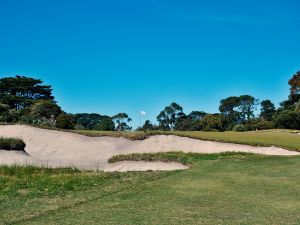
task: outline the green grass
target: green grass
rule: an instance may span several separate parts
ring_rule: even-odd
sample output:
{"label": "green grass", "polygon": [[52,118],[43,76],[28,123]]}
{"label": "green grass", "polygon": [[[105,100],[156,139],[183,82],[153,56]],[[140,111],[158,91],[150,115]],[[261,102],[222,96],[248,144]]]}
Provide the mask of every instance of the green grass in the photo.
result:
{"label": "green grass", "polygon": [[23,141],[23,140],[15,138],[8,138],[0,137],[0,150],[5,150],[12,151],[10,150],[20,151],[24,151],[26,145]]}
{"label": "green grass", "polygon": [[[70,169],[54,169],[27,167],[12,167],[0,166],[0,224],[208,224],[274,224],[278,225],[299,224],[300,218],[300,157],[287,157],[261,156],[240,153],[204,155],[199,154],[166,153],[160,154],[159,158],[182,160],[192,165],[190,169],[183,171],[163,172],[109,173],[81,171]],[[144,156],[134,158],[149,157]]]}
{"label": "green grass", "polygon": [[269,131],[262,131],[240,132],[202,132],[198,131],[184,132],[173,132],[174,135],[199,139],[204,140],[208,140],[222,142],[244,144],[256,146],[275,146],[284,148],[292,150],[300,151],[300,135],[282,130],[271,130]]}

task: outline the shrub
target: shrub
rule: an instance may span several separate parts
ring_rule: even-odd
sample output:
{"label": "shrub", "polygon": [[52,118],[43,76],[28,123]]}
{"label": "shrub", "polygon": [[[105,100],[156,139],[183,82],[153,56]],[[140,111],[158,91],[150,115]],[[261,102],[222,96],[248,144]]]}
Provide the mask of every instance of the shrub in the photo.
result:
{"label": "shrub", "polygon": [[300,113],[288,110],[283,110],[275,119],[275,124],[277,128],[292,129],[300,129]]}
{"label": "shrub", "polygon": [[62,111],[60,107],[54,102],[49,100],[39,100],[34,103],[30,108],[30,111],[23,120],[25,123],[30,123],[30,116],[32,121],[31,123],[37,125],[50,126],[50,127],[54,126],[55,122],[55,118],[62,113]]}
{"label": "shrub", "polygon": [[24,151],[26,146],[26,144],[22,141],[24,140],[12,138],[5,138],[1,137],[0,140],[0,149],[2,150],[6,150],[10,151],[13,150],[20,151]]}
{"label": "shrub", "polygon": [[107,116],[102,116],[102,117],[99,122],[95,127],[95,130],[106,131],[113,131],[115,129],[115,125],[111,118]]}
{"label": "shrub", "polygon": [[274,126],[274,122],[271,121],[261,120],[259,121],[258,122],[253,124],[252,126],[252,130],[263,130],[274,129],[275,125]]}
{"label": "shrub", "polygon": [[248,130],[247,126],[239,124],[240,125],[236,125],[233,127],[233,131],[240,132],[244,132]]}
{"label": "shrub", "polygon": [[72,116],[67,114],[63,114],[59,115],[56,121],[56,127],[62,129],[74,129],[75,126],[74,125]]}
{"label": "shrub", "polygon": [[221,115],[219,114],[208,114],[204,116],[199,125],[201,129],[201,130],[206,131],[222,131],[222,125]]}

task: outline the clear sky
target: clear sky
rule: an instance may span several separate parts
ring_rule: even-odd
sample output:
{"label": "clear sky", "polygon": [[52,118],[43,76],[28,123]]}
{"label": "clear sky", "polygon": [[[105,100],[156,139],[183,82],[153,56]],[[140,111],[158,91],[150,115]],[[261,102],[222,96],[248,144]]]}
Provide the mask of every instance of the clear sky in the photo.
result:
{"label": "clear sky", "polygon": [[250,94],[261,100],[269,99],[277,104],[287,98],[288,92],[287,80],[300,68],[300,1],[296,0],[165,0],[83,0],[79,1],[73,0],[25,0],[0,0],[0,76],[22,75],[40,78],[53,86],[56,99],[65,111],[73,113],[90,112],[112,115],[118,112],[127,112],[134,120],[133,126],[139,124],[139,113],[141,109],[147,112],[146,118],[154,121],[155,117],[164,106],[174,101],[182,105],[187,113],[193,110],[201,110],[209,112],[217,112],[220,99],[233,95]]}

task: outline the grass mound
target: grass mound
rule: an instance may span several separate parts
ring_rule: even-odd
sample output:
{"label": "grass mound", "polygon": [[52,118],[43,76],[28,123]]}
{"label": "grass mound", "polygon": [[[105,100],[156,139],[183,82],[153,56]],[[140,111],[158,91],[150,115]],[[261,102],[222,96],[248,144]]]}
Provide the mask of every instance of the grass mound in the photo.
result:
{"label": "grass mound", "polygon": [[257,158],[261,157],[260,155],[250,154],[252,153],[247,153],[239,152],[241,153],[232,152],[228,152],[212,154],[191,153],[175,152],[166,152],[164,153],[145,153],[141,154],[133,153],[135,154],[118,155],[114,156],[108,160],[109,163],[113,163],[123,161],[137,161],[156,162],[160,161],[161,162],[178,162],[185,165],[196,163],[203,160],[207,160],[230,159],[242,159]]}
{"label": "grass mound", "polygon": [[26,146],[26,145],[23,140],[15,138],[8,138],[0,137],[0,150],[5,150],[12,151],[10,150],[20,151],[24,151]]}

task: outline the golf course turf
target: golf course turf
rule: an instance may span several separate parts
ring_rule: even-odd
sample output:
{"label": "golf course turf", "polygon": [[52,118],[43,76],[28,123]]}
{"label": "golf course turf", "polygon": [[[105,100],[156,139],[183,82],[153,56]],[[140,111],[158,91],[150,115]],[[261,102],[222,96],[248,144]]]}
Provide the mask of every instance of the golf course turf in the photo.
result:
{"label": "golf course turf", "polygon": [[[80,171],[71,169],[52,169],[28,167],[0,167],[0,224],[299,224],[300,218],[300,156],[289,157],[269,156],[235,153],[206,156],[201,154],[167,153],[176,158],[175,154],[180,161],[185,154],[186,160],[191,166],[188,170],[167,172],[147,172],[111,173]],[[168,158],[170,156],[159,156]]]}

